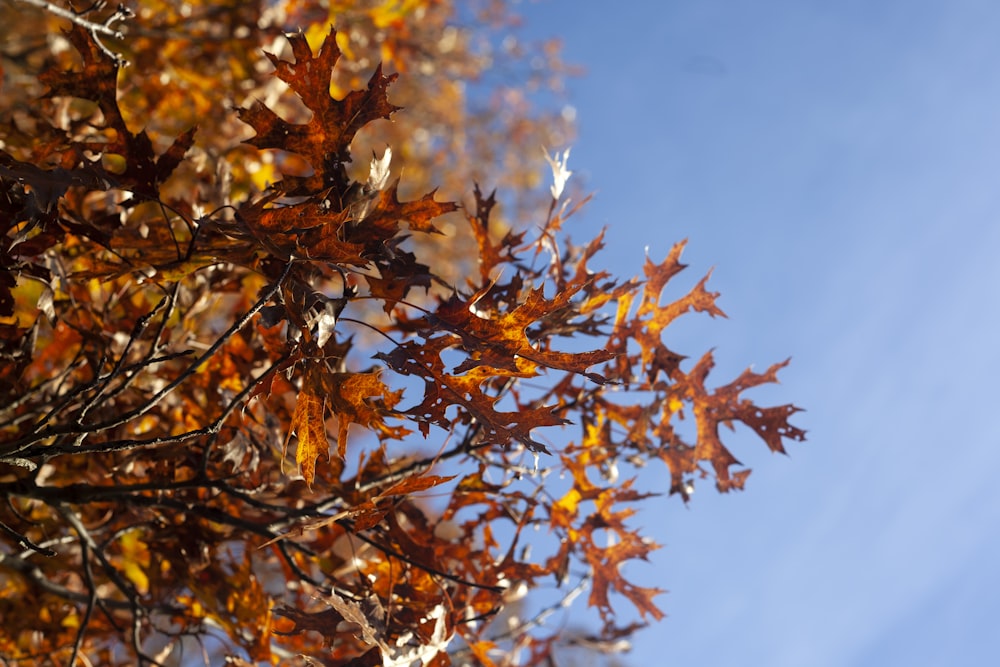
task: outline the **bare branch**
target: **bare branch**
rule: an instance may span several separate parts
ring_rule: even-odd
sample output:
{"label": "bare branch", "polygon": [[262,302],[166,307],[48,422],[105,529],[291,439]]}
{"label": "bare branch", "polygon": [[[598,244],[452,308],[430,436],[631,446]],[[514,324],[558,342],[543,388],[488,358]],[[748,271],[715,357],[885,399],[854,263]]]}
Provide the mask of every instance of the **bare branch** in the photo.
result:
{"label": "bare branch", "polygon": [[[117,23],[133,16],[133,12],[125,6],[120,4],[114,13],[102,23],[98,23],[88,20],[82,15],[66,9],[46,0],[16,0],[14,1],[34,6],[56,16],[67,19],[87,30],[93,37],[104,53],[115,60],[120,64],[125,64],[123,58],[106,47],[100,40],[98,34],[118,40],[124,39],[124,34],[120,31],[113,28],[113,24]],[[89,9],[86,13],[105,3],[101,2]]]}
{"label": "bare branch", "polygon": [[38,545],[33,542],[27,537],[8,526],[0,520],[0,531],[17,540],[19,545],[27,548],[47,557],[52,557],[57,555],[55,551]]}

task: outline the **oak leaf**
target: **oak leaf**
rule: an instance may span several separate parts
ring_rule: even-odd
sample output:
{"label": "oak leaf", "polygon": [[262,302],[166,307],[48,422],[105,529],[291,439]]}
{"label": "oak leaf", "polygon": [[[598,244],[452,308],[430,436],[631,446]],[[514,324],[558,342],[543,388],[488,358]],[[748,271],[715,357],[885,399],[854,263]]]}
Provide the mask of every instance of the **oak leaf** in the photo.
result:
{"label": "oak leaf", "polygon": [[[400,108],[388,102],[386,91],[397,75],[383,76],[381,66],[377,67],[364,90],[351,92],[339,101],[330,95],[331,73],[342,55],[332,26],[318,53],[314,55],[304,34],[293,34],[288,36],[295,59],[294,63],[287,62],[270,53],[265,54],[275,68],[275,75],[288,84],[294,93],[299,96],[313,116],[304,124],[286,122],[260,101],[239,112],[240,118],[256,130],[256,136],[246,142],[261,149],[278,149],[299,154],[309,162],[315,172],[311,177],[290,179],[294,185],[284,190],[290,194],[305,192],[314,193],[343,183],[343,165],[351,160],[349,147],[357,132],[371,121],[387,118]],[[347,194],[345,190],[335,195]]]}
{"label": "oak leaf", "polygon": [[287,448],[288,442],[293,432],[297,435],[296,460],[300,474],[309,486],[314,482],[317,459],[329,459],[329,446],[325,426],[326,398],[316,393],[316,388],[312,382],[305,382],[298,396],[288,435],[285,441],[283,455]]}
{"label": "oak leaf", "polygon": [[97,102],[103,115],[106,128],[114,132],[114,138],[74,141],[76,161],[83,160],[83,151],[120,156],[123,169],[120,174],[101,169],[105,177],[119,186],[130,189],[135,195],[130,202],[124,202],[124,206],[158,198],[159,187],[175,170],[194,143],[195,128],[191,128],[175,138],[169,148],[159,156],[155,155],[152,141],[144,129],[135,134],[129,129],[118,104],[117,81],[120,63],[109,54],[84,27],[74,24],[68,34],[69,40],[83,57],[83,71],[49,69],[39,75],[39,80],[48,86],[46,97],[69,96]]}
{"label": "oak leaf", "polygon": [[350,424],[354,423],[377,433],[382,437],[400,439],[410,432],[402,426],[390,426],[385,423],[385,417],[391,415],[403,394],[402,390],[392,391],[381,381],[379,371],[366,373],[334,373],[325,375],[322,380],[324,388],[328,391],[327,398],[330,410],[338,420],[337,452],[340,459],[345,459],[348,432]]}

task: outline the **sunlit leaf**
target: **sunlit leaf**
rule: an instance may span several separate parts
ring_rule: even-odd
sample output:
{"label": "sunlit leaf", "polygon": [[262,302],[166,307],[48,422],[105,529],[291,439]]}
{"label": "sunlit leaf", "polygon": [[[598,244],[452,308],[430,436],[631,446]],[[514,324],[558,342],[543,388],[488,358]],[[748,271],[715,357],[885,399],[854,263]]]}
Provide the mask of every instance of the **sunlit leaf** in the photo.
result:
{"label": "sunlit leaf", "polygon": [[[315,477],[317,459],[326,459],[329,455],[329,446],[325,426],[325,399],[315,393],[316,389],[308,383],[298,396],[295,409],[291,421],[291,426],[288,438],[293,433],[297,436],[296,461],[300,473],[310,487]],[[285,448],[289,441],[286,437]]]}
{"label": "sunlit leaf", "polygon": [[[641,278],[620,280],[596,267],[604,235],[577,246],[562,231],[586,199],[570,192],[569,149],[542,156],[536,146],[566,146],[565,126],[527,106],[540,77],[562,73],[553,43],[484,52],[477,20],[507,30],[510,9],[501,2],[471,13],[448,1],[216,3],[151,0],[127,9],[99,3],[62,18],[33,3],[0,3],[0,18],[18,29],[0,43],[0,359],[0,561],[0,661],[12,663],[181,664],[193,645],[232,665],[305,661],[342,665],[557,664],[560,644],[619,649],[644,620],[661,618],[656,590],[631,566],[656,550],[635,514],[668,490],[688,500],[698,479],[712,478],[720,491],[742,488],[750,476],[722,438],[741,422],[774,453],[803,438],[792,405],[758,406],[747,394],[775,381],[786,362],[711,384],[712,353],[689,358],[667,346],[667,328],[688,314],[723,315],[706,277],[670,298],[684,244],[679,242],[660,263],[647,258]],[[491,88],[492,63],[529,65],[528,81]],[[575,626],[585,589],[597,635],[564,638],[571,609]],[[663,479],[635,471],[651,461],[667,465]],[[328,425],[336,430],[337,456],[331,456]],[[285,470],[292,446],[298,475]],[[541,185],[547,160],[555,184]],[[485,197],[475,180],[499,189]]]}

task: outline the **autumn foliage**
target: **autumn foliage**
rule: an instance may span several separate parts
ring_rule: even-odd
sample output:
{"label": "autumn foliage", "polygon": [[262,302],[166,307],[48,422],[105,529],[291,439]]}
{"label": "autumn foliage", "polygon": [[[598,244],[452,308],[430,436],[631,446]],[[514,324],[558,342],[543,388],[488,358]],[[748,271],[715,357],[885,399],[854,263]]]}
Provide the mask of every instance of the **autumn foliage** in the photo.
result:
{"label": "autumn foliage", "polygon": [[[0,659],[17,664],[176,664],[180,661],[345,665],[536,664],[552,658],[564,637],[543,622],[548,611],[565,607],[583,589],[600,622],[589,643],[610,646],[640,626],[623,618],[660,619],[655,589],[627,579],[621,567],[655,550],[632,515],[658,491],[687,497],[695,479],[711,477],[721,491],[742,488],[749,473],[721,441],[719,429],[742,422],[774,452],[805,434],[788,422],[795,406],[757,407],[743,393],[775,379],[783,363],[710,387],[711,352],[690,363],[663,342],[669,324],[689,311],[723,315],[704,279],[673,302],[663,292],[682,268],[680,242],[660,261],[646,260],[643,279],[619,280],[595,267],[603,239],[575,247],[560,230],[574,210],[563,191],[565,161],[551,160],[557,181],[531,225],[498,220],[499,202],[467,178],[464,204],[419,186],[448,165],[447,144],[433,154],[393,145],[391,124],[411,112],[394,104],[393,87],[407,78],[414,29],[442,3],[402,2],[394,19],[368,7],[365,21],[382,21],[382,54],[395,62],[392,73],[374,64],[353,89],[338,89],[354,40],[330,28],[281,34],[239,3],[221,16],[269,35],[271,53],[249,48],[224,71],[168,68],[189,90],[193,107],[166,117],[170,90],[147,73],[177,45],[152,28],[120,43],[74,23],[64,38],[72,48],[45,58],[37,70],[38,96],[0,109],[0,490]],[[241,72],[260,95],[238,107],[214,106],[212,82],[239,89]],[[661,489],[642,490],[623,472],[656,460],[665,464]],[[214,62],[221,42],[204,40],[204,63]],[[677,431],[679,419],[690,419],[692,438]],[[415,167],[400,179],[396,156]],[[232,26],[233,39],[256,39]]]}

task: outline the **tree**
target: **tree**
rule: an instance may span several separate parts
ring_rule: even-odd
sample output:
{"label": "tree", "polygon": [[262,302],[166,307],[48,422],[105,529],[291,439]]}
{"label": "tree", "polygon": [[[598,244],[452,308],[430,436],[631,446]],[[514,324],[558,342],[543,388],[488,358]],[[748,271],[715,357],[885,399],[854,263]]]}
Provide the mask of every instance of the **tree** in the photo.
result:
{"label": "tree", "polygon": [[[647,259],[643,278],[623,281],[591,268],[603,240],[576,247],[564,239],[560,227],[575,212],[565,195],[568,153],[547,157],[555,179],[533,227],[496,221],[497,198],[476,186],[463,206],[428,188],[435,177],[456,185],[474,171],[448,170],[451,141],[416,148],[435,114],[419,110],[428,91],[412,90],[404,111],[390,92],[427,58],[439,69],[444,61],[422,50],[450,14],[448,3],[416,1],[337,7],[356,27],[284,33],[311,10],[295,3],[195,5],[196,21],[168,3],[128,23],[131,38],[104,35],[126,17],[97,11],[75,18],[65,35],[5,52],[5,102],[0,154],[0,486],[7,502],[0,509],[0,658],[20,664],[170,664],[187,659],[194,648],[232,664],[423,665],[545,663],[562,639],[543,620],[585,590],[601,624],[587,646],[613,648],[642,625],[619,621],[622,601],[646,619],[662,617],[653,599],[661,591],[626,580],[621,566],[657,548],[629,523],[635,505],[653,497],[619,472],[657,460],[666,464],[665,490],[686,500],[695,478],[713,477],[720,491],[742,488],[748,473],[722,443],[718,429],[741,421],[776,452],[805,433],[787,422],[795,406],[758,407],[742,393],[775,378],[784,362],[710,389],[711,352],[689,365],[663,342],[664,329],[689,310],[722,316],[705,277],[676,301],[664,302],[664,287],[683,267],[679,242],[660,263]],[[378,65],[357,80],[363,35],[377,35],[393,73]],[[479,142],[482,179],[513,165]],[[688,415],[697,437],[689,443],[673,426]],[[396,164],[400,154],[415,173],[402,185]],[[252,92],[256,100],[227,109],[236,91]],[[509,206],[524,215],[532,210],[527,196]],[[472,262],[455,261],[455,248],[470,248]],[[260,42],[268,43],[267,70],[258,60]],[[510,188],[531,185],[506,175]]]}

